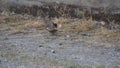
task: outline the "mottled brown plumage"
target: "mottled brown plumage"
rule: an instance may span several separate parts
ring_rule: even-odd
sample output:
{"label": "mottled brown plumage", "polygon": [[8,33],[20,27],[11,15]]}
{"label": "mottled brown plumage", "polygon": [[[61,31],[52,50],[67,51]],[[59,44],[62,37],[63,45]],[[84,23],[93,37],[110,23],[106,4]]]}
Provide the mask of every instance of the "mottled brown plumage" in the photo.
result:
{"label": "mottled brown plumage", "polygon": [[56,34],[57,30],[57,26],[58,27],[56,23],[53,22],[50,18],[46,17],[44,20],[46,25],[46,29],[52,34]]}

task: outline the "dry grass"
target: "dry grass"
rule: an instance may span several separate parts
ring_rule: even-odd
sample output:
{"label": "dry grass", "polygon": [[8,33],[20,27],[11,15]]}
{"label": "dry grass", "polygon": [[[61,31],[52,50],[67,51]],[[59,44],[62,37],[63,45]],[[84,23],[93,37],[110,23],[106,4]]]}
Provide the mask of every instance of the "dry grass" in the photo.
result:
{"label": "dry grass", "polygon": [[5,14],[7,15],[0,15],[0,24],[10,23],[14,23],[19,22],[23,20],[24,20],[22,16],[16,15],[9,15],[9,13]]}
{"label": "dry grass", "polygon": [[87,19],[84,20],[77,23],[79,24],[74,25],[73,28],[74,28],[76,32],[88,31],[93,29],[95,26],[93,23],[94,22],[90,19],[91,20],[85,20]]}
{"label": "dry grass", "polygon": [[30,30],[32,28],[38,29],[42,29],[44,26],[44,24],[40,21],[32,20],[34,21],[29,20],[27,21],[25,21],[17,23],[11,24],[13,23],[10,24],[12,32],[12,34],[16,34],[23,33],[27,30],[26,29]]}
{"label": "dry grass", "polygon": [[24,19],[24,17],[22,17],[14,15],[7,16],[1,15],[0,18],[0,32],[9,32],[7,33],[11,35],[12,33],[12,35],[15,34],[19,34],[29,32],[30,29],[31,31],[31,28],[38,29],[42,29],[44,27],[44,23],[42,21],[34,19],[35,18],[31,18],[27,20]]}
{"label": "dry grass", "polygon": [[82,20],[75,20],[65,19],[62,19],[55,21],[59,23],[58,24],[60,23],[62,25],[61,29],[65,32],[67,33],[71,32],[80,33],[78,32],[88,31],[92,30],[95,26],[95,25],[91,19],[87,20],[86,19]]}
{"label": "dry grass", "polygon": [[119,41],[118,41],[120,38],[120,32],[118,31],[110,30],[106,28],[102,27],[103,28],[100,28],[95,31],[93,32],[95,32],[95,36],[101,36],[102,38],[101,37],[102,40],[107,42],[111,43],[115,42],[113,43],[118,42],[119,44]]}
{"label": "dry grass", "polygon": [[45,25],[42,21],[38,21],[32,20],[34,21],[30,20],[28,21],[27,22],[24,26],[28,28],[41,28],[45,26]]}
{"label": "dry grass", "polygon": [[114,37],[120,35],[118,33],[120,32],[112,30],[111,30],[104,27],[102,27],[100,28],[95,30],[95,35],[103,35],[109,37]]}

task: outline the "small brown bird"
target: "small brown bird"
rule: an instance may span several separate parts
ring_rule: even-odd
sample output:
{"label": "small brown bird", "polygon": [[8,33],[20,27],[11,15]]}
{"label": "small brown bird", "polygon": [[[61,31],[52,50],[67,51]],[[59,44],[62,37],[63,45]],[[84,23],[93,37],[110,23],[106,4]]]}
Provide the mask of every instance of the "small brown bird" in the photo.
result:
{"label": "small brown bird", "polygon": [[46,29],[53,35],[55,35],[58,30],[57,29],[58,25],[51,20],[50,18],[46,17],[44,20],[46,25]]}

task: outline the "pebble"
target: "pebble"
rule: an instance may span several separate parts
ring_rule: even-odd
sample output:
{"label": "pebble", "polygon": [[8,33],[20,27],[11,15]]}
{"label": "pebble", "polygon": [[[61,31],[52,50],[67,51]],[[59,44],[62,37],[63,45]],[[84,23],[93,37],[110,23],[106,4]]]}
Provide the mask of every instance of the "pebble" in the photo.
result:
{"label": "pebble", "polygon": [[81,33],[82,36],[90,36],[90,34],[86,33]]}
{"label": "pebble", "polygon": [[47,55],[47,53],[44,53],[44,55]]}
{"label": "pebble", "polygon": [[1,59],[0,61],[0,65],[2,63]]}
{"label": "pebble", "polygon": [[59,45],[63,45],[63,43],[59,43]]}
{"label": "pebble", "polygon": [[66,35],[67,38],[71,37],[69,36],[71,35]]}
{"label": "pebble", "polygon": [[4,57],[2,54],[1,57]]}
{"label": "pebble", "polygon": [[4,37],[3,40],[8,40],[8,38],[6,37]]}
{"label": "pebble", "polygon": [[44,47],[41,45],[39,45],[39,47]]}
{"label": "pebble", "polygon": [[115,49],[115,51],[120,51],[120,47],[118,46],[116,46]]}
{"label": "pebble", "polygon": [[55,50],[51,50],[52,53],[55,53]]}

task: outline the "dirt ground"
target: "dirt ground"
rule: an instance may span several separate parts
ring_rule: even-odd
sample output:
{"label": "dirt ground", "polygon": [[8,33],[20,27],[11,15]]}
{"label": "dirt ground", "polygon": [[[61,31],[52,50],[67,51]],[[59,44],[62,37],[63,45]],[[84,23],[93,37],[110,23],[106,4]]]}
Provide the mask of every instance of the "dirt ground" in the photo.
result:
{"label": "dirt ground", "polygon": [[8,16],[4,15],[0,15],[0,68],[120,68],[120,32],[115,30],[109,30],[100,24],[105,22],[99,22],[90,20],[70,19],[61,18],[59,19],[54,19],[53,21],[59,25],[62,25],[62,27],[58,28],[58,31],[56,35],[52,35],[45,29],[45,25],[41,18],[40,17],[36,18],[26,15],[22,15],[16,14],[18,15],[12,15]]}

